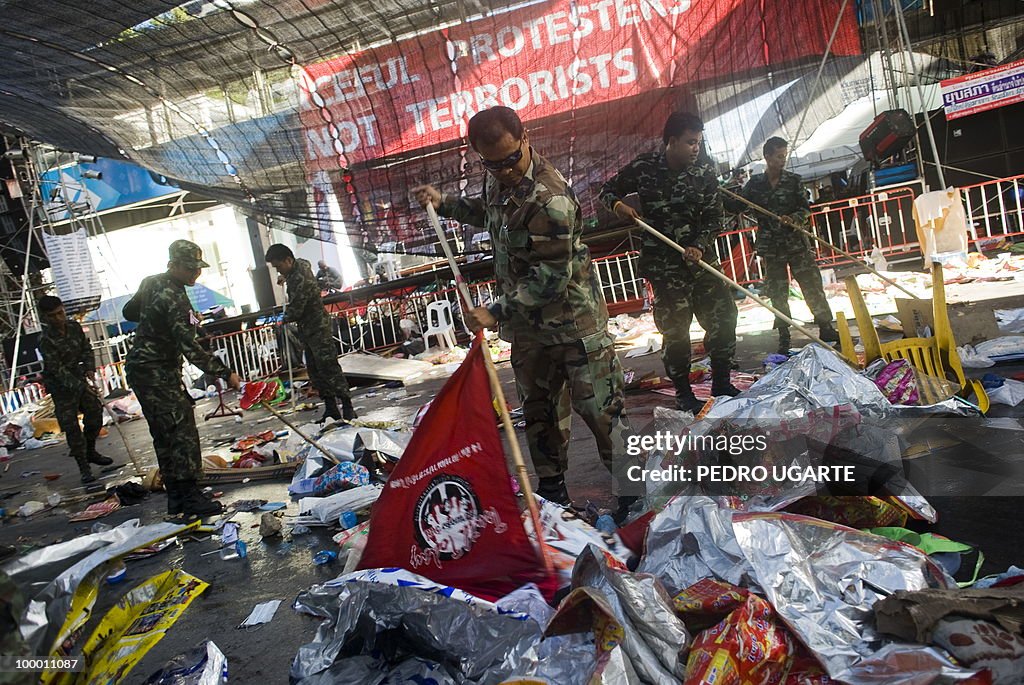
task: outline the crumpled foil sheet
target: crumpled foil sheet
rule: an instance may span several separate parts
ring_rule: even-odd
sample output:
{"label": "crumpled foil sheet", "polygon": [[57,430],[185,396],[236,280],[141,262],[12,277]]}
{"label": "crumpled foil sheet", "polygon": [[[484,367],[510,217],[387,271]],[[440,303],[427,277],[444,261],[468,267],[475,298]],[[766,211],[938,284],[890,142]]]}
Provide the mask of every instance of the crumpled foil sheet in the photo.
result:
{"label": "crumpled foil sheet", "polygon": [[956,667],[933,649],[914,645],[892,644],[874,630],[872,606],[877,600],[895,591],[955,587],[955,582],[936,564],[917,549],[876,536],[806,516],[772,513],[735,513],[731,521],[737,545],[748,560],[761,587],[780,618],[818,658],[831,678],[853,685],[876,683],[940,683],[966,679],[974,672]]}
{"label": "crumpled foil sheet", "polygon": [[596,546],[590,545],[581,553],[573,572],[573,588],[592,588],[602,593],[624,630],[621,646],[632,667],[643,682],[658,683],[681,681],[685,674],[686,658],[691,638],[681,619],[676,616],[669,595],[659,580],[653,576],[612,567],[606,554]]}
{"label": "crumpled foil sheet", "polygon": [[666,507],[653,518],[649,527],[646,540],[646,554],[637,568],[638,572],[652,574],[660,579],[670,594],[674,595],[705,578],[716,578],[738,586],[758,589],[753,571],[733,533],[732,518],[737,511],[720,507],[712,498],[705,496],[681,496],[670,501]]}
{"label": "crumpled foil sheet", "polygon": [[[467,604],[440,594],[415,588],[358,581],[314,585],[299,595],[293,606],[298,611],[323,618],[314,641],[300,647],[292,664],[290,675],[292,683],[326,685],[330,683],[376,683],[394,675],[388,682],[403,682],[408,673],[427,673],[439,683],[468,683],[487,685],[499,683],[514,670],[526,653],[541,638],[541,626],[531,619],[498,614],[486,606]],[[357,644],[360,648],[360,654],[342,654],[346,647],[353,649]]]}
{"label": "crumpled foil sheet", "polygon": [[189,527],[170,523],[162,523],[140,526],[140,519],[132,519],[107,531],[81,536],[72,540],[44,547],[5,564],[2,568],[14,581],[29,601],[20,624],[20,631],[32,654],[43,655],[47,654],[67,616],[75,590],[86,576],[101,565],[135,549],[183,532]]}

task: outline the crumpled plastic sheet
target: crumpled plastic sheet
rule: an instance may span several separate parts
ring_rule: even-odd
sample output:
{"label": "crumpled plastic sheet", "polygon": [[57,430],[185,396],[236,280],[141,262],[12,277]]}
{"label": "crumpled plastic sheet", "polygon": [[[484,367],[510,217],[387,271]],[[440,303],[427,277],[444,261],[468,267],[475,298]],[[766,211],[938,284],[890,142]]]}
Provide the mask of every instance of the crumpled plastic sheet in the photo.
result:
{"label": "crumpled plastic sheet", "polygon": [[69,611],[74,592],[85,577],[99,566],[132,550],[185,531],[189,527],[168,523],[162,523],[140,526],[140,519],[133,519],[104,532],[87,535],[40,549],[5,564],[1,569],[11,577],[25,596],[30,599],[20,625],[21,634],[33,654],[47,654]]}
{"label": "crumpled plastic sheet", "polygon": [[206,640],[187,652],[176,656],[164,664],[160,670],[154,673],[146,680],[144,685],[215,685],[228,682],[228,666],[226,657],[212,640]]}
{"label": "crumpled plastic sheet", "polygon": [[735,540],[747,559],[763,591],[781,619],[817,657],[832,678],[851,685],[875,683],[928,683],[953,682],[966,679],[974,672],[958,668],[933,649],[889,642],[874,630],[872,606],[878,599],[894,591],[955,587],[955,582],[936,564],[916,548],[802,515],[770,513],[737,513],[731,517]]}
{"label": "crumpled plastic sheet", "polygon": [[336,524],[341,513],[345,511],[359,511],[373,504],[379,497],[384,489],[378,485],[364,485],[324,497],[305,497],[299,500],[299,514],[312,516],[325,525],[331,525]]}
{"label": "crumpled plastic sheet", "polygon": [[525,654],[510,679],[517,678],[536,680],[561,685],[595,685],[602,682],[617,685],[632,685],[640,682],[635,673],[630,673],[622,662],[623,651],[617,647],[612,654],[612,659],[618,659],[621,663],[609,665],[615,670],[616,680],[592,681],[595,664],[595,648],[592,633],[574,633],[566,635],[550,636],[532,646]]}
{"label": "crumpled plastic sheet", "polygon": [[681,619],[676,616],[670,597],[660,581],[652,575],[628,572],[611,566],[604,551],[590,544],[579,557],[573,573],[573,588],[587,587],[595,589],[603,594],[624,630],[624,635],[621,645],[633,668],[643,681],[654,683],[681,681],[685,673],[686,661],[685,657],[691,638]]}
{"label": "crumpled plastic sheet", "polygon": [[753,568],[747,560],[733,533],[732,518],[739,511],[721,507],[710,496],[681,496],[671,500],[651,521],[646,538],[646,553],[636,571],[657,576],[672,596],[706,578],[714,578],[739,586],[759,590]]}
{"label": "crumpled plastic sheet", "polygon": [[538,586],[533,583],[528,583],[499,599],[494,603],[499,613],[510,613],[527,615],[538,623],[542,627],[546,626],[551,617],[555,612],[545,600]]}
{"label": "crumpled plastic sheet", "polygon": [[[412,678],[429,676],[439,683],[498,684],[513,671],[527,652],[541,637],[541,627],[529,618],[498,614],[489,603],[485,606],[413,587],[339,579],[323,585],[316,585],[299,595],[293,606],[298,611],[323,618],[314,641],[300,647],[291,667],[291,682],[304,685],[423,682]],[[339,658],[344,647],[351,642],[362,644],[362,654]],[[378,655],[392,653],[396,647],[400,650],[387,661]],[[401,634],[396,640],[393,630]]]}
{"label": "crumpled plastic sheet", "polygon": [[348,426],[327,431],[317,438],[317,442],[338,459],[344,461],[357,461],[365,451],[377,451],[396,460],[400,459],[411,437],[411,433],[371,428]]}

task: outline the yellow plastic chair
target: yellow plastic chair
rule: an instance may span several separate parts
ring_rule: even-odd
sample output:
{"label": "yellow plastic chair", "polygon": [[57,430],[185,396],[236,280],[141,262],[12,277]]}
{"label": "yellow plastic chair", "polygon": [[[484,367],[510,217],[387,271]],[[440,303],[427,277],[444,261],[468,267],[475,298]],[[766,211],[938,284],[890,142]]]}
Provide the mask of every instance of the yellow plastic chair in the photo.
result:
{"label": "yellow plastic chair", "polygon": [[[958,355],[948,316],[941,264],[932,264],[932,299],[934,335],[927,338],[919,337],[905,338],[885,343],[880,342],[874,324],[855,278],[851,276],[846,279],[847,290],[854,312],[864,350],[865,366],[880,358],[889,361],[904,359],[918,371],[919,389],[923,403],[936,403],[954,394],[953,382],[959,386],[958,395],[964,398],[974,392],[981,413],[987,413],[990,401],[980,381],[966,378]],[[852,339],[845,316],[840,313],[838,322],[842,354],[856,362]]]}

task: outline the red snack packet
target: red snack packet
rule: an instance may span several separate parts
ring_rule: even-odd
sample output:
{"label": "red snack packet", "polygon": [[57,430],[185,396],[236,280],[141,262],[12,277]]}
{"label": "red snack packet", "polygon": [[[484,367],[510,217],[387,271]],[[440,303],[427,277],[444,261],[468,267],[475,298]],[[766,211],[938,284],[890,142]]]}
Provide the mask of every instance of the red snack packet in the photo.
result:
{"label": "red snack packet", "polygon": [[704,579],[682,591],[673,598],[674,611],[682,618],[688,629],[694,632],[699,631],[714,625],[745,603],[749,591],[722,581],[711,579]]}

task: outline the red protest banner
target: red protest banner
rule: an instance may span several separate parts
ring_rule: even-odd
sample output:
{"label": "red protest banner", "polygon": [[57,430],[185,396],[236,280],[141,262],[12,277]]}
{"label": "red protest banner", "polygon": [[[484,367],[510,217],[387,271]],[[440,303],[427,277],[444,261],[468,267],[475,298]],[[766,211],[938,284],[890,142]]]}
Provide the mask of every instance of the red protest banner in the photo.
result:
{"label": "red protest banner", "polygon": [[[579,2],[554,0],[470,20],[456,25],[306,66],[300,75],[305,149],[310,170],[330,170],[459,139],[466,121],[474,112],[496,105],[510,106],[526,121],[697,82],[822,54],[840,5],[837,0],[602,0]],[[832,51],[834,55],[860,54],[856,20],[851,6],[840,26]]]}
{"label": "red protest banner", "polygon": [[486,599],[495,599],[528,582],[541,582],[544,576],[543,566],[524,529],[499,438],[482,348],[478,337],[463,363],[434,399],[372,510],[367,544],[359,565],[359,569],[400,567]]}

